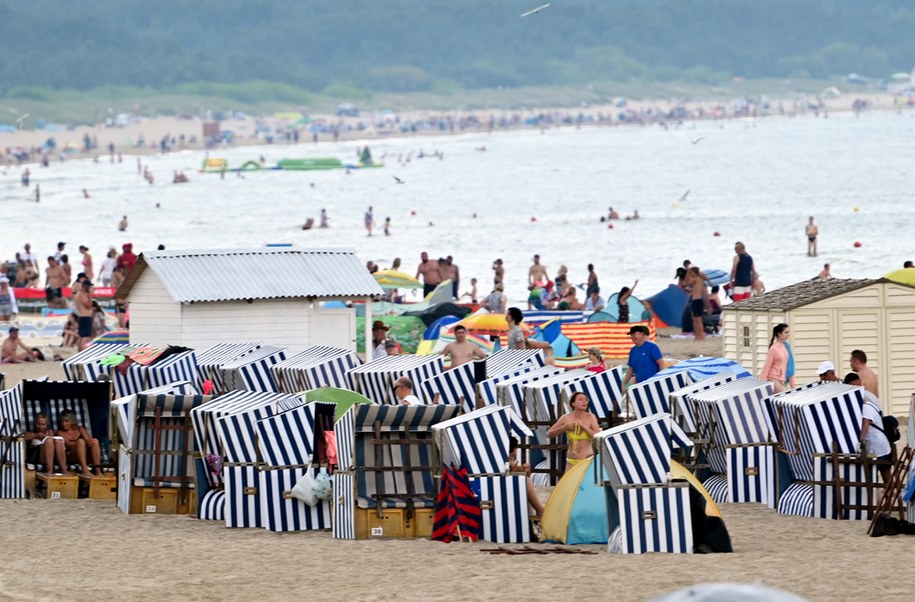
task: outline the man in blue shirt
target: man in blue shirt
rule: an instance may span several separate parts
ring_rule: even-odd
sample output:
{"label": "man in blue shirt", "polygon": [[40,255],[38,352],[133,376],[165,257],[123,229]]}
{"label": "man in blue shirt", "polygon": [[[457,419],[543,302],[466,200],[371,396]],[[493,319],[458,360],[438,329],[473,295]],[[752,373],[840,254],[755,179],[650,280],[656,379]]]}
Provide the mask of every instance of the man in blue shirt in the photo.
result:
{"label": "man in blue shirt", "polygon": [[627,372],[622,385],[624,390],[632,380],[636,383],[640,383],[650,378],[666,367],[661,350],[655,343],[647,340],[649,329],[643,325],[636,325],[631,327],[629,335],[635,345],[630,349],[627,367]]}

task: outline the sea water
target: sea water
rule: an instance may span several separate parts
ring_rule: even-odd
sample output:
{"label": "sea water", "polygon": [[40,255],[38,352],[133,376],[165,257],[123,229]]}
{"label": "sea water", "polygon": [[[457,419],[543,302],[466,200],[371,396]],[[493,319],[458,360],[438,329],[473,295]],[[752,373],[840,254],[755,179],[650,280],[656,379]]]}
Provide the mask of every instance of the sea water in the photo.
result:
{"label": "sea water", "polygon": [[[367,143],[384,168],[302,172],[264,171],[237,176],[197,173],[206,154],[193,150],[141,157],[157,179],[151,186],[138,173],[134,156],[112,165],[106,156],[31,167],[33,181],[41,184],[41,203],[19,183],[21,168],[0,169],[0,258],[11,258],[27,240],[42,260],[63,240],[77,272],[80,243],[90,247],[97,271],[109,246],[132,242],[137,250],[254,247],[271,243],[354,248],[362,261],[374,261],[386,269],[399,256],[405,272],[414,273],[422,250],[434,257],[453,255],[461,270],[462,292],[476,276],[481,297],[492,288],[492,260],[504,259],[508,297],[518,300],[526,297],[527,273],[533,254],[539,253],[551,276],[564,263],[573,282],[585,282],[587,263],[594,263],[604,295],[639,281],[637,296],[649,296],[672,282],[676,268],[687,258],[703,269],[730,269],[735,241],[744,241],[768,290],[815,277],[827,261],[838,278],[878,277],[915,258],[912,242],[914,113],[876,112],[862,114],[699,122],[673,126],[564,127],[540,130],[214,149],[208,156],[226,158],[232,167],[263,155],[269,165],[283,158],[333,156],[355,163],[358,147]],[[808,257],[804,227],[812,214],[820,228],[819,257]],[[301,225],[311,216],[317,224],[321,208],[328,210],[331,228],[302,230]],[[611,205],[624,217],[638,210],[641,220],[601,222]],[[362,215],[372,205],[376,224],[373,237],[366,236]],[[191,182],[171,184],[173,171],[184,170]],[[116,225],[125,213],[131,223],[124,233]],[[391,236],[382,235],[384,218],[391,217]]]}

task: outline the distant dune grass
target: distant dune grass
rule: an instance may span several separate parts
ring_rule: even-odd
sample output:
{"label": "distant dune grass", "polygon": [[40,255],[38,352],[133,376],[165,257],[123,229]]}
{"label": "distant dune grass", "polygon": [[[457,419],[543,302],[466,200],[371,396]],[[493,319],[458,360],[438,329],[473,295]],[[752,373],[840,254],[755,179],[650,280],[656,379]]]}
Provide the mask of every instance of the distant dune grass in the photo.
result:
{"label": "distant dune grass", "polygon": [[861,87],[854,90],[840,80],[804,79],[800,80],[755,80],[700,83],[693,81],[615,81],[595,82],[589,85],[466,89],[447,81],[435,82],[428,91],[396,93],[371,91],[343,83],[333,84],[317,93],[288,84],[264,81],[253,81],[236,84],[205,82],[182,84],[166,89],[143,88],[126,86],[106,86],[87,91],[61,90],[30,86],[17,86],[0,100],[0,123],[13,123],[18,115],[29,113],[32,121],[36,119],[57,123],[76,124],[92,124],[122,112],[132,112],[144,115],[203,114],[207,111],[241,111],[254,115],[266,115],[279,111],[296,110],[317,113],[332,113],[339,102],[352,102],[364,110],[499,110],[556,107],[574,107],[605,104],[618,97],[637,99],[730,99],[764,95],[774,99],[789,99],[818,92],[833,85],[844,91],[864,91]]}

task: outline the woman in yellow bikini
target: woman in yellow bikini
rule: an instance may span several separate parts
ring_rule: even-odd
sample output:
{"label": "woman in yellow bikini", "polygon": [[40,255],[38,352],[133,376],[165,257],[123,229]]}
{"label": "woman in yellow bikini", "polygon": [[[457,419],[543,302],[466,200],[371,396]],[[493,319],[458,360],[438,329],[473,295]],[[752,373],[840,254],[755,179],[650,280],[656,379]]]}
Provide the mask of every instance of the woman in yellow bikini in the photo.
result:
{"label": "woman in yellow bikini", "polygon": [[566,471],[570,470],[572,466],[593,456],[592,439],[600,430],[596,416],[589,412],[589,397],[583,392],[575,392],[570,399],[571,412],[562,416],[548,431],[548,437],[555,438],[565,433],[568,440]]}

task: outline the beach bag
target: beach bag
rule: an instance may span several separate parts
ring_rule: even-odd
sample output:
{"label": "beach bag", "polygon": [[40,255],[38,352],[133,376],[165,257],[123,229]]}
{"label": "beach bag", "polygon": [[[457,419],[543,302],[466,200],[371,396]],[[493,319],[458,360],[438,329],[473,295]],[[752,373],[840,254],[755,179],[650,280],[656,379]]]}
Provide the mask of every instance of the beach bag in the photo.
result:
{"label": "beach bag", "polygon": [[311,476],[311,470],[309,466],[305,473],[296,483],[291,492],[291,496],[313,507],[316,505],[318,500],[314,491],[314,483],[315,479]]}
{"label": "beach bag", "polygon": [[884,434],[891,445],[898,441],[901,437],[899,429],[899,421],[895,416],[889,415],[885,415],[878,409],[879,412],[882,419],[882,424],[878,426],[872,422],[872,426]]}
{"label": "beach bag", "polygon": [[897,418],[891,415],[882,416],[882,430],[890,443],[893,444],[900,439],[899,422]]}
{"label": "beach bag", "polygon": [[306,470],[305,474],[299,479],[291,491],[291,496],[313,507],[321,500],[327,501],[331,499],[332,495],[332,477],[324,472],[320,472],[316,477],[312,477],[311,472],[311,465]]}

